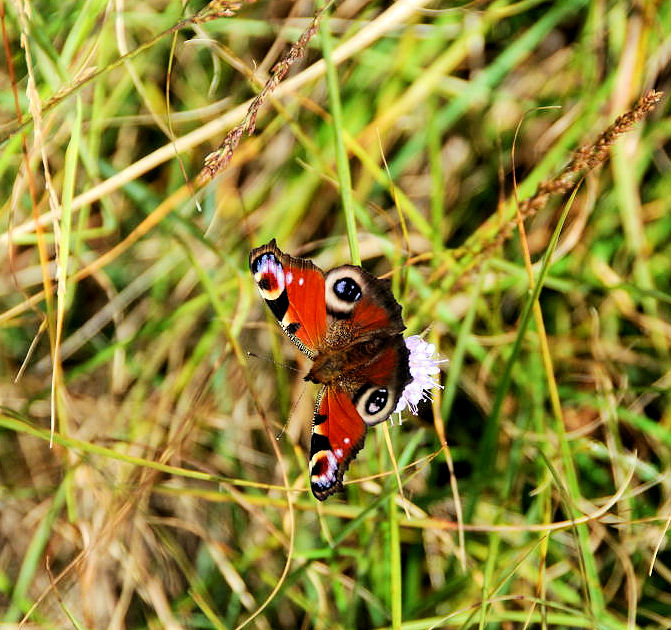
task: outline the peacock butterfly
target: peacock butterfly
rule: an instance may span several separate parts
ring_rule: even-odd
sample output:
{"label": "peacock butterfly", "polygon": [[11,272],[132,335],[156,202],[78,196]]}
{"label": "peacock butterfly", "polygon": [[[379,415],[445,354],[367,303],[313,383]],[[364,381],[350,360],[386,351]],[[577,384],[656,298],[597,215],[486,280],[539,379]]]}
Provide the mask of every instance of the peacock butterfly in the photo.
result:
{"label": "peacock butterfly", "polygon": [[249,257],[250,270],[263,298],[284,331],[295,345],[314,362],[304,379],[322,385],[316,401],[312,432],[309,465],[311,488],[315,498],[322,500],[342,488],[342,478],[349,464],[363,446],[367,428],[386,420],[394,410],[405,387],[411,380],[408,351],[401,334],[405,327],[399,305],[391,292],[390,281],[377,278],[358,266],[344,265],[324,272],[309,260],[291,257],[279,250],[274,239],[267,244],[252,250]]}

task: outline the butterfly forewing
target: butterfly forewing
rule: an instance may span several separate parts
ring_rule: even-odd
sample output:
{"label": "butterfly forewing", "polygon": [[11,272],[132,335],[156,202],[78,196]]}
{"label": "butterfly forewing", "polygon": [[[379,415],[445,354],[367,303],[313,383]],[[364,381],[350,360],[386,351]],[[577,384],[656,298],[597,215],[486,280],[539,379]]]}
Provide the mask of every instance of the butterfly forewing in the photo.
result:
{"label": "butterfly forewing", "polygon": [[259,291],[283,329],[292,338],[296,339],[313,352],[322,345],[327,330],[324,291],[324,276],[321,270],[309,260],[291,257],[278,250],[274,241],[253,250],[250,254],[250,267]]}
{"label": "butterfly forewing", "polygon": [[309,466],[311,489],[317,499],[323,500],[341,488],[343,476],[350,462],[363,446],[366,432],[366,425],[358,414],[349,396],[342,390],[327,386],[321,393],[315,413],[311,442]]}

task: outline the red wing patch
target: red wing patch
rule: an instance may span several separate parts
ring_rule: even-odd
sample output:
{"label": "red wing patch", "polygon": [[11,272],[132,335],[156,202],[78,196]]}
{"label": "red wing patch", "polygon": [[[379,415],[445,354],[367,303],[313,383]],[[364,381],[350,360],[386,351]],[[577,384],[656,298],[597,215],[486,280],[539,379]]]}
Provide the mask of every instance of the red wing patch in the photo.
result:
{"label": "red wing patch", "polygon": [[[391,344],[380,353],[373,362],[368,365],[360,372],[360,376],[365,377],[366,381],[378,385],[387,385],[398,381],[401,391],[410,380],[410,375],[407,367],[408,363],[408,351],[401,337],[400,338],[396,343]],[[396,377],[398,373],[398,380]]]}
{"label": "red wing patch", "polygon": [[363,446],[366,433],[366,425],[356,410],[348,395],[344,391],[328,387],[323,390],[315,412],[309,462],[311,488],[315,497],[322,501],[332,494],[341,489],[343,476],[351,461]]}
{"label": "red wing patch", "polygon": [[353,323],[361,334],[376,330],[380,330],[389,327],[392,321],[388,312],[385,308],[380,307],[371,300],[363,298],[356,306],[353,311],[352,318]]}

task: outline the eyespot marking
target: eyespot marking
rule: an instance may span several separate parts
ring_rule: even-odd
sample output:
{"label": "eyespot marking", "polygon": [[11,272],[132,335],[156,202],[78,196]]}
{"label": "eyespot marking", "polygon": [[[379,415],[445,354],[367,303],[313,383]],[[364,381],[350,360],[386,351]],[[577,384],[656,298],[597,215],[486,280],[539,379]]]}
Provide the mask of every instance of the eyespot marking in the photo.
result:
{"label": "eyespot marking", "polygon": [[286,279],[282,265],[274,254],[270,252],[266,252],[253,260],[250,265],[255,281],[263,298],[268,301],[277,300],[285,289]]}
{"label": "eyespot marking", "polygon": [[277,270],[282,270],[282,265],[274,254],[270,252],[266,252],[253,260],[250,266],[253,274],[256,275],[259,273],[269,272],[273,273]]}
{"label": "eyespot marking", "polygon": [[359,388],[352,399],[359,414],[366,423],[370,426],[377,424],[387,419],[392,412],[396,401],[393,390],[387,387],[369,383]]}
{"label": "eyespot marking", "polygon": [[331,489],[337,482],[337,476],[338,466],[335,454],[330,450],[318,452],[311,460],[310,463],[310,479],[312,488],[318,499],[323,500],[327,494],[322,498],[318,496]]}
{"label": "eyespot marking", "polygon": [[345,319],[349,317],[359,301],[363,298],[366,285],[366,280],[363,270],[354,266],[348,265],[331,270],[327,274],[325,280],[325,293],[327,313],[332,317],[338,319]]}
{"label": "eyespot marking", "polygon": [[370,415],[374,415],[380,412],[385,406],[388,400],[388,390],[383,387],[372,392],[367,399],[365,405],[366,410]]}
{"label": "eyespot marking", "polygon": [[350,277],[344,277],[337,280],[334,284],[333,289],[338,298],[346,302],[351,303],[355,302],[361,299],[362,293],[361,287]]}
{"label": "eyespot marking", "polygon": [[271,274],[264,274],[258,282],[259,288],[267,292],[272,292],[278,289],[279,284],[275,275]]}

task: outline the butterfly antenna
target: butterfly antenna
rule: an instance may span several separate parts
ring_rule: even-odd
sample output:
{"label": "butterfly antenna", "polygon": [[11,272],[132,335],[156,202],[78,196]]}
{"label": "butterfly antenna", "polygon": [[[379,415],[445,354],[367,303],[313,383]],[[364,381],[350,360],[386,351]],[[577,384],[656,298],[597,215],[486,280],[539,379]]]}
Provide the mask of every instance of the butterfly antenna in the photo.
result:
{"label": "butterfly antenna", "polygon": [[306,390],[304,385],[295,403],[291,407],[287,419],[282,428],[280,432],[275,436],[278,441],[283,438],[290,420],[293,416],[295,411],[299,404],[301,402]]}

